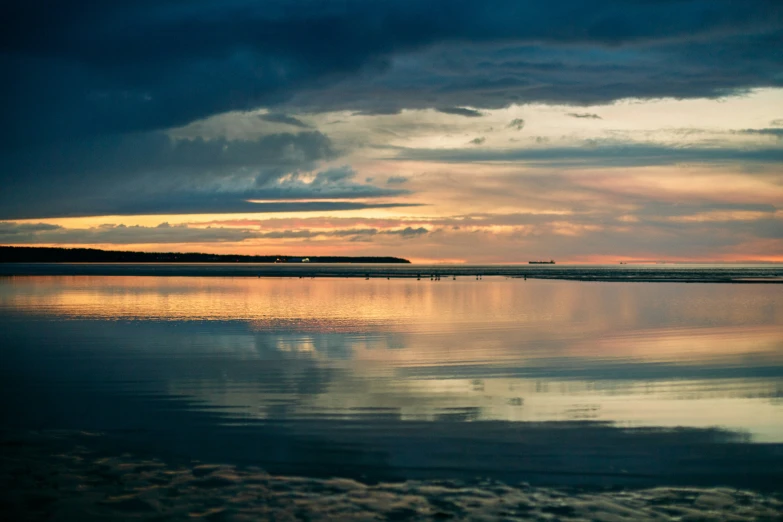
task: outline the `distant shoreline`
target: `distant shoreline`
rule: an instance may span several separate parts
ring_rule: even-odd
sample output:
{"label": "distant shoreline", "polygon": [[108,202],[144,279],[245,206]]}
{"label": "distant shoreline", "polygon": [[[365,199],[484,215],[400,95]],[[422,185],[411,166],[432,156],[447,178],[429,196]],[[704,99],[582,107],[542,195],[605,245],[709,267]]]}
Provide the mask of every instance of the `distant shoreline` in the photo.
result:
{"label": "distant shoreline", "polygon": [[686,267],[658,266],[630,266],[497,265],[491,266],[461,265],[417,265],[406,263],[385,264],[378,262],[361,264],[355,261],[351,263],[309,263],[295,262],[281,263],[221,262],[190,263],[186,262],[150,262],[34,263],[0,263],[0,276],[143,276],[166,277],[324,278],[357,279],[409,279],[447,284],[453,281],[480,281],[493,277],[519,280],[536,279],[565,280],[587,282],[689,283],[774,284],[783,284],[783,266]]}
{"label": "distant shoreline", "polygon": [[389,256],[302,256],[280,255],[235,255],[196,253],[165,253],[121,251],[79,248],[35,247],[0,246],[0,263],[257,263],[288,264],[317,263],[410,264],[410,260]]}

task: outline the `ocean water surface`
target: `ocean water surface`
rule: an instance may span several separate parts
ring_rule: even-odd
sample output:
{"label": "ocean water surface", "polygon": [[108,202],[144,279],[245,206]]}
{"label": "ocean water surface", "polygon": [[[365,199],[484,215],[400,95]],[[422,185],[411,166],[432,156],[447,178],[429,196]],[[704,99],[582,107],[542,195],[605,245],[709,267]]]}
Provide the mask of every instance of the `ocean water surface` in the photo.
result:
{"label": "ocean water surface", "polygon": [[101,433],[107,450],[261,468],[271,473],[311,477],[349,477],[368,483],[408,480],[487,479],[547,486],[727,486],[779,491],[783,474],[783,291],[779,285],[600,282],[521,279],[497,276],[426,279],[78,276],[0,277],[0,389],[5,430],[75,430]]}

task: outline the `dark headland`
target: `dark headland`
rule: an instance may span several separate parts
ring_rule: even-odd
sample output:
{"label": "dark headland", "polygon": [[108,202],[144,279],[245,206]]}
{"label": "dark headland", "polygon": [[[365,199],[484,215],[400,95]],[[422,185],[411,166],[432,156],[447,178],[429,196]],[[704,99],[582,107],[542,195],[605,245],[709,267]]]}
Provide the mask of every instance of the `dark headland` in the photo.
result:
{"label": "dark headland", "polygon": [[395,257],[335,256],[308,256],[272,255],[225,255],[201,253],[159,253],[120,251],[80,248],[24,247],[0,246],[0,262],[11,263],[300,263],[304,262],[317,263],[386,263],[409,264],[409,260]]}

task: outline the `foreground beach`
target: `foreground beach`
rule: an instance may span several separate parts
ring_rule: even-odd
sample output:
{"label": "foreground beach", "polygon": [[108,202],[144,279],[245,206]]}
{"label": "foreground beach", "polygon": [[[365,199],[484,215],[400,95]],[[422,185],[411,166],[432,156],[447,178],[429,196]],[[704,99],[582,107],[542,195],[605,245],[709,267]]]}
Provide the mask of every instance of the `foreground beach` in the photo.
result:
{"label": "foreground beach", "polygon": [[69,431],[5,432],[0,438],[2,448],[0,510],[8,520],[24,521],[33,520],[71,521],[131,519],[136,520],[208,520],[212,521],[289,520],[584,520],[617,521],[629,520],[774,521],[783,513],[783,500],[780,495],[726,488],[659,488],[615,490],[557,489],[488,481],[469,482],[449,480],[367,484],[350,479],[274,476],[256,468],[245,468],[194,461],[171,463],[155,458],[131,454],[111,455],[99,450],[102,434]]}

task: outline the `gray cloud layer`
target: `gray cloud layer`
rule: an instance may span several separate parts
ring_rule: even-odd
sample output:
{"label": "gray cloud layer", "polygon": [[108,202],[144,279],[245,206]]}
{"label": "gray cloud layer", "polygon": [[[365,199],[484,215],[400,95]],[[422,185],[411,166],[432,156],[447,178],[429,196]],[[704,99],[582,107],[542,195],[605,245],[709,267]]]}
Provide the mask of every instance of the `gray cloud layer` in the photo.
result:
{"label": "gray cloud layer", "polygon": [[68,229],[63,227],[41,223],[34,224],[7,222],[0,222],[0,244],[150,244],[239,242],[250,239],[306,239],[336,237],[357,241],[367,240],[375,236],[396,236],[406,240],[428,234],[428,230],[423,227],[407,227],[396,229],[361,228],[339,229],[324,231],[317,231],[305,229],[264,231],[263,229],[239,228],[202,228],[183,225],[172,226],[167,223],[162,223],[156,227],[114,225],[108,224],[86,229]]}
{"label": "gray cloud layer", "polygon": [[[525,164],[555,167],[583,167],[604,166],[609,167],[667,165],[679,163],[733,163],[744,162],[783,163],[783,149],[777,148],[740,148],[670,147],[658,145],[638,144],[626,144],[624,145],[603,145],[579,147],[545,147],[533,149],[488,149],[484,148],[462,149],[397,149],[396,158],[424,161],[447,162],[517,162]],[[470,142],[476,144],[483,144],[483,138]]]}
{"label": "gray cloud layer", "polygon": [[399,195],[406,191],[381,188],[354,182],[355,173],[347,167],[319,172],[312,182],[305,182],[302,174],[311,171],[319,162],[338,156],[330,140],[318,131],[263,136],[255,141],[204,140],[173,140],[161,132],[86,140],[77,144],[53,144],[43,148],[21,148],[6,155],[4,190],[0,192],[0,219],[20,219],[69,216],[249,212],[266,212],[356,209],[395,205],[391,203],[342,202],[250,203],[246,200],[378,198]]}

